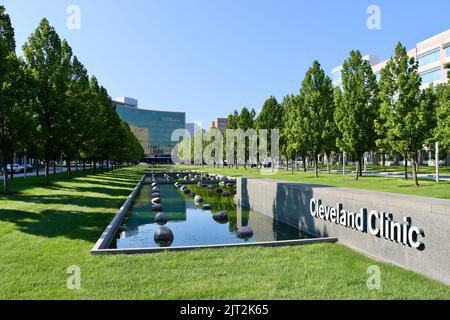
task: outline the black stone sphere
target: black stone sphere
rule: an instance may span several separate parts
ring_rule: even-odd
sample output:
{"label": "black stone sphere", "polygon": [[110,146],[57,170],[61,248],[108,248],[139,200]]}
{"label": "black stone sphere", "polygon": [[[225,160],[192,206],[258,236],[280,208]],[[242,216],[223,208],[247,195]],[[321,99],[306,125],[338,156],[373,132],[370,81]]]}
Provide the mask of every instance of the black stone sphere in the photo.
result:
{"label": "black stone sphere", "polygon": [[189,195],[191,193],[190,189],[186,188],[183,190],[183,192],[185,195]]}
{"label": "black stone sphere", "polygon": [[152,206],[152,210],[158,212],[158,211],[162,211],[162,205],[160,204],[153,204]]}
{"label": "black stone sphere", "polygon": [[158,213],[155,217],[155,221],[157,224],[162,226],[163,225],[167,224],[168,220],[167,216],[163,213]]}
{"label": "black stone sphere", "polygon": [[154,235],[154,240],[159,246],[164,247],[168,247],[172,244],[174,239],[174,235],[173,233],[168,227],[162,226],[157,229]]}
{"label": "black stone sphere", "polygon": [[231,195],[232,194],[228,191],[224,191],[222,195],[225,197],[230,197]]}
{"label": "black stone sphere", "polygon": [[155,198],[154,198],[150,201],[154,204],[161,204],[161,198],[157,197]]}
{"label": "black stone sphere", "polygon": [[159,185],[155,182],[153,183],[152,184],[151,186],[153,187],[153,188],[158,186]]}
{"label": "black stone sphere", "polygon": [[212,210],[212,206],[210,204],[206,204],[203,206],[203,210]]}
{"label": "black stone sphere", "polygon": [[238,239],[239,238],[249,238],[253,237],[254,234],[253,231],[250,227],[246,226],[244,227],[240,227],[237,232]]}
{"label": "black stone sphere", "polygon": [[160,193],[160,189],[157,187],[153,187],[152,190],[152,192],[159,193]]}
{"label": "black stone sphere", "polygon": [[159,198],[160,197],[160,193],[154,192],[152,194],[152,198]]}
{"label": "black stone sphere", "polygon": [[228,221],[229,213],[226,211],[221,211],[221,212],[214,214],[213,217],[214,220],[220,222],[226,222]]}

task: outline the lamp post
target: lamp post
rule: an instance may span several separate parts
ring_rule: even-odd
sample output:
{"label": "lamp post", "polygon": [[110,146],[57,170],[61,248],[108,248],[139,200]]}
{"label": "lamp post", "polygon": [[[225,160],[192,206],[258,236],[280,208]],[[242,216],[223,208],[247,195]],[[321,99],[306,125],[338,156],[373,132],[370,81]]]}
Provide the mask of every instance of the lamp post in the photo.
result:
{"label": "lamp post", "polygon": [[436,151],[435,159],[436,165],[436,182],[438,182],[440,181],[439,170],[439,142],[436,142],[436,149],[435,147]]}

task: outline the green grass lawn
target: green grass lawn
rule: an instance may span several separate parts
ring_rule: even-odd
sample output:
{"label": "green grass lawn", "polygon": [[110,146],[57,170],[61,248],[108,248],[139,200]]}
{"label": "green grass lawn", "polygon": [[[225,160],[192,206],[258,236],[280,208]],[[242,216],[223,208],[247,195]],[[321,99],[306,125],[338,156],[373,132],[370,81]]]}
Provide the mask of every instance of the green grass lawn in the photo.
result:
{"label": "green grass lawn", "polygon": [[[242,299],[450,299],[450,287],[397,267],[377,262],[342,246],[332,244],[314,245],[302,247],[225,249],[206,251],[162,253],[150,255],[92,256],[89,251],[144,172],[142,168],[127,168],[116,172],[68,180],[61,176],[55,176],[50,187],[41,184],[42,178],[16,179],[11,183],[15,194],[0,197],[0,299]],[[382,290],[369,290],[366,285],[368,266],[379,265],[382,271]],[[81,290],[71,290],[67,288],[67,268],[73,265],[79,266],[81,270]]]}
{"label": "green grass lawn", "polygon": [[260,178],[275,179],[305,183],[319,184],[340,187],[344,187],[370,190],[388,192],[446,199],[450,199],[450,181],[443,181],[439,183],[428,180],[420,180],[420,187],[414,187],[412,179],[407,180],[398,178],[386,177],[362,177],[357,182],[353,175],[331,174],[321,172],[319,178],[316,178],[314,172],[306,172],[300,171],[293,174],[291,171],[279,170],[275,175],[262,175],[258,169],[246,169],[240,168],[237,170],[234,168],[219,168],[195,166],[178,166],[179,170],[186,170],[190,169],[194,170],[205,171],[212,173],[237,177]]}

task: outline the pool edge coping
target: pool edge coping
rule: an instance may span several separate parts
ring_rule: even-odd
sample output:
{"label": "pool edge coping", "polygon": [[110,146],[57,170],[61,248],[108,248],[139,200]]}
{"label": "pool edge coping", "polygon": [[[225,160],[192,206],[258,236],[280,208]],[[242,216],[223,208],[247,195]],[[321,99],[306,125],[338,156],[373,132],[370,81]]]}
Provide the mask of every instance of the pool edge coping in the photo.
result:
{"label": "pool edge coping", "polygon": [[118,249],[104,249],[92,250],[91,253],[95,255],[104,255],[127,254],[145,254],[167,252],[193,251],[198,250],[211,250],[216,249],[239,248],[264,247],[280,247],[299,246],[323,243],[337,243],[339,238],[331,237],[328,238],[301,239],[297,240],[275,241],[266,242],[244,243],[227,244],[209,245],[190,246],[168,247],[140,248]]}

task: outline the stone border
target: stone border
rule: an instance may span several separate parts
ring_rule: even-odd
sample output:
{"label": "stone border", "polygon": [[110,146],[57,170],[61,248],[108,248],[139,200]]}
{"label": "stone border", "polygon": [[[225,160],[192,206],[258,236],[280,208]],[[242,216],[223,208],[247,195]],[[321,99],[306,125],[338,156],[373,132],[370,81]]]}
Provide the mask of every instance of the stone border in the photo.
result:
{"label": "stone border", "polygon": [[247,243],[226,244],[212,245],[187,246],[160,248],[141,248],[119,249],[107,249],[97,250],[91,253],[99,255],[102,254],[108,255],[125,254],[145,254],[177,251],[188,251],[212,249],[238,248],[261,247],[278,247],[299,246],[323,243],[335,243],[339,240],[336,238],[317,238],[313,239],[290,240],[284,241],[263,242]]}
{"label": "stone border", "polygon": [[[268,179],[246,178],[238,178],[236,199],[238,204],[275,218],[280,221],[304,231],[315,234],[320,237],[337,237],[341,244],[377,260],[396,265],[450,285],[450,252],[449,248],[450,238],[450,200],[366,190],[346,188]],[[322,201],[323,206],[334,208],[340,203],[347,212],[360,212],[362,208],[369,211],[374,210],[379,214],[382,212],[390,216],[388,220],[405,225],[405,218],[410,218],[408,225],[418,227],[422,232],[420,239],[422,246],[418,248],[385,235],[379,236],[334,222],[329,219],[311,214],[311,199]]]}
{"label": "stone border", "polygon": [[97,242],[94,246],[91,251],[92,254],[96,254],[103,250],[108,249],[114,237],[117,233],[120,226],[125,216],[129,210],[133,203],[136,197],[144,184],[145,179],[147,175],[144,175],[128,198],[118,212],[109,225],[105,230]]}

